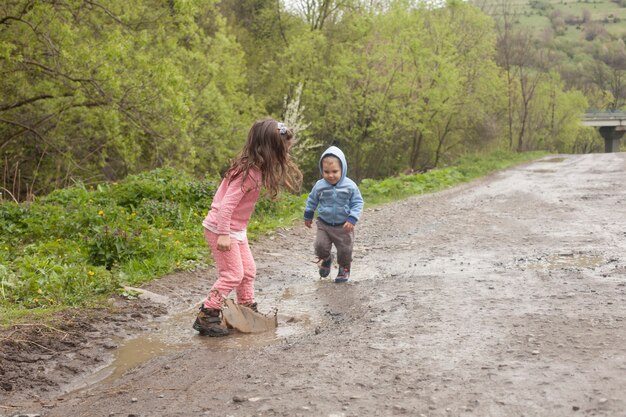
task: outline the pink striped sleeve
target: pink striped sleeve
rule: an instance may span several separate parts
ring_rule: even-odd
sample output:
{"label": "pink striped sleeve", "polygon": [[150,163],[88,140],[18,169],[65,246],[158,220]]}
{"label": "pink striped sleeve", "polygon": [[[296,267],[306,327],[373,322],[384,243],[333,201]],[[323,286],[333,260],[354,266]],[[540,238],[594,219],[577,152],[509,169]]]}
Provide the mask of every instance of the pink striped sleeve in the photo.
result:
{"label": "pink striped sleeve", "polygon": [[246,227],[259,195],[259,190],[262,176],[258,169],[251,169],[242,188],[242,176],[238,176],[229,184],[221,200],[220,207],[217,213],[217,228],[219,234],[227,234],[232,230],[244,230]]}
{"label": "pink striped sleeve", "polygon": [[228,234],[231,226],[231,219],[234,211],[244,196],[245,194],[242,188],[242,176],[239,176],[227,185],[227,189],[221,201],[220,207],[217,216],[217,228],[219,234]]}

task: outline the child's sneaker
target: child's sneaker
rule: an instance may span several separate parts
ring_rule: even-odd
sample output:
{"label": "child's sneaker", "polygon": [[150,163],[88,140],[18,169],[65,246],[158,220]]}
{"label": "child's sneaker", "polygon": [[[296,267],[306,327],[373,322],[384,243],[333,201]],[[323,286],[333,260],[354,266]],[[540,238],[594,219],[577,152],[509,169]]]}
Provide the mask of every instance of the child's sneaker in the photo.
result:
{"label": "child's sneaker", "polygon": [[259,313],[258,309],[258,305],[257,302],[252,302],[254,303],[245,303],[241,304],[241,305],[251,309],[252,310],[257,313]]}
{"label": "child's sneaker", "polygon": [[221,310],[215,309],[209,309],[202,305],[194,323],[192,328],[199,332],[201,336],[219,337],[228,335],[229,333],[228,329],[222,325]]}
{"label": "child's sneaker", "polygon": [[344,283],[348,281],[350,276],[350,271],[349,266],[339,266],[339,271],[337,276],[334,281],[336,283]]}
{"label": "child's sneaker", "polygon": [[328,276],[330,274],[333,257],[332,253],[330,254],[328,258],[325,259],[320,263],[319,272],[320,277],[324,278]]}

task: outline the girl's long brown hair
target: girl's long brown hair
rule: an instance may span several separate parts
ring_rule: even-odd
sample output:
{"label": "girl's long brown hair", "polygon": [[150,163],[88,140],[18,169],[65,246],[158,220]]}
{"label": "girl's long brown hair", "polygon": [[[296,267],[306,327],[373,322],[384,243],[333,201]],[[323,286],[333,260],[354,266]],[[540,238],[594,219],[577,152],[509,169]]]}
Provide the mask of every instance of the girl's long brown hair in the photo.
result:
{"label": "girl's long brown hair", "polygon": [[263,119],[255,122],[249,131],[246,143],[240,153],[232,162],[226,174],[230,181],[242,174],[244,184],[252,167],[256,167],[262,172],[262,181],[271,198],[275,198],[282,187],[294,193],[300,190],[302,182],[302,174],[298,167],[291,159],[288,151],[294,135],[290,129],[286,129],[286,132],[281,134],[278,126],[278,122],[272,119]]}

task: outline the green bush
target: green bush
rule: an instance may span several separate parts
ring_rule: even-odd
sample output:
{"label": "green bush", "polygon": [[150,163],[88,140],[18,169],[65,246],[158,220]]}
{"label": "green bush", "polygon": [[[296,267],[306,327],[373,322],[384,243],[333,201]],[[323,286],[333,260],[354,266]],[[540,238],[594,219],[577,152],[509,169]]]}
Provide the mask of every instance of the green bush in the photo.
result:
{"label": "green bush", "polygon": [[87,247],[90,264],[97,266],[104,266],[107,270],[111,270],[114,265],[118,265],[135,257],[145,256],[139,231],[135,231],[129,232],[120,228],[111,228],[106,225],[101,227],[96,227],[87,239]]}
{"label": "green bush", "polygon": [[101,268],[90,267],[84,264],[76,263],[67,263],[60,259],[53,257],[43,257],[38,254],[21,257],[14,272],[5,267],[0,270],[0,279],[2,291],[2,298],[6,301],[26,307],[37,307],[59,305],[76,305],[93,296],[110,292],[119,286],[113,274]]}
{"label": "green bush", "polygon": [[218,185],[217,181],[207,179],[199,181],[187,174],[173,169],[158,169],[136,175],[130,176],[121,183],[113,185],[110,189],[110,195],[121,207],[136,208],[146,200],[159,201],[170,201],[182,204],[188,207],[199,209],[208,208]]}
{"label": "green bush", "polygon": [[29,211],[27,205],[21,205],[11,202],[8,202],[0,204],[0,237],[6,242],[12,242],[18,240],[28,228],[28,223]]}

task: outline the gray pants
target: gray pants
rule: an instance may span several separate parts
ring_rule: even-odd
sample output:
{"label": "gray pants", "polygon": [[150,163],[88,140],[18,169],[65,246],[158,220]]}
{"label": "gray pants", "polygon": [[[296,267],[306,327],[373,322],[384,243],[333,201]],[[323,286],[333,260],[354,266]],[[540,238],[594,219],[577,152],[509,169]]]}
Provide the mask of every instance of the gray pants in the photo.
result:
{"label": "gray pants", "polygon": [[322,259],[326,259],[330,256],[332,244],[335,245],[337,252],[337,263],[341,266],[350,266],[352,260],[352,256],[354,240],[354,230],[349,231],[340,226],[331,226],[317,220],[317,229],[314,247],[316,256]]}

